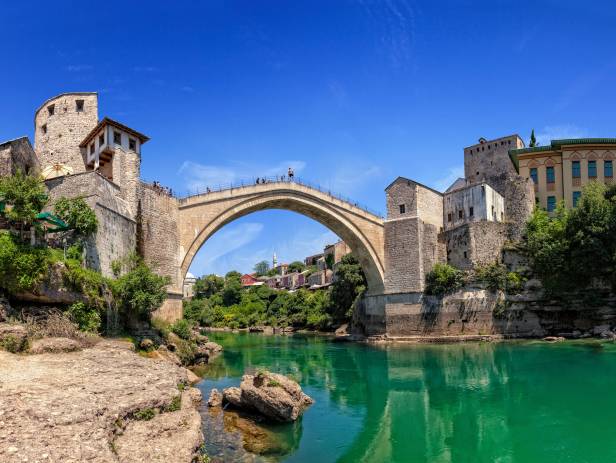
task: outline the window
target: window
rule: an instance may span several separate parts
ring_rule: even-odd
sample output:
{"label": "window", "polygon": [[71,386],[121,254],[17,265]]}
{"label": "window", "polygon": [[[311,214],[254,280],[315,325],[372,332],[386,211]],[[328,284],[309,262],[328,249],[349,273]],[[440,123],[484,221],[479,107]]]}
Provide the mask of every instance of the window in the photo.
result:
{"label": "window", "polygon": [[605,161],[604,162],[604,177],[609,178],[613,177],[613,165],[612,160],[607,160]]}
{"label": "window", "polygon": [[95,149],[95,145],[93,142],[90,146],[90,154],[94,154]]}
{"label": "window", "polygon": [[472,217],[474,216],[474,208],[471,206],[469,209],[469,216]]}
{"label": "window", "polygon": [[55,104],[54,106],[53,104],[47,107],[49,116],[52,116],[54,114],[55,108]]}
{"label": "window", "polygon": [[463,211],[461,210],[459,210],[458,215],[459,219],[462,219],[463,217]]}
{"label": "window", "polygon": [[[400,214],[404,214],[405,212],[405,206],[406,205],[403,204],[399,205],[399,208]],[[129,140],[132,141],[134,144],[134,140]],[[134,149],[133,147],[132,149]]]}
{"label": "window", "polygon": [[548,196],[547,199],[547,210],[548,212],[552,212],[555,210],[556,206],[556,200],[555,196]]}
{"label": "window", "polygon": [[82,112],[84,109],[84,100],[76,100],[76,111],[78,112]]}
{"label": "window", "polygon": [[579,191],[574,191],[573,194],[573,207],[576,207],[581,196],[581,192]]}
{"label": "window", "polygon": [[[129,149],[133,151],[136,151],[136,140],[129,138]],[[404,213],[403,209],[402,211],[401,209],[401,213]],[[401,205],[402,208],[404,208],[404,205]]]}
{"label": "window", "polygon": [[121,144],[121,133],[114,130],[113,137],[114,144]]}
{"label": "window", "polygon": [[101,134],[99,137],[99,146],[105,145],[104,144],[104,134]]}
{"label": "window", "polygon": [[47,133],[47,125],[45,124],[44,123],[41,127],[42,133],[45,134]]}
{"label": "window", "polygon": [[463,256],[464,254],[464,258],[467,258],[467,251],[464,251]]}
{"label": "window", "polygon": [[550,166],[546,167],[546,177],[547,183],[555,183],[555,177],[554,168],[553,166]]}
{"label": "window", "polygon": [[448,222],[451,222],[452,220],[452,214],[450,213],[448,213]]}
{"label": "window", "polygon": [[537,168],[531,168],[530,171],[530,177],[533,181],[535,185],[536,184],[538,183],[538,173]]}
{"label": "window", "polygon": [[592,161],[588,161],[588,177],[591,178],[595,178],[597,177],[597,173],[596,162],[595,160],[590,160]]}
{"label": "window", "polygon": [[572,178],[580,178],[581,176],[580,161],[573,161],[572,164]]}

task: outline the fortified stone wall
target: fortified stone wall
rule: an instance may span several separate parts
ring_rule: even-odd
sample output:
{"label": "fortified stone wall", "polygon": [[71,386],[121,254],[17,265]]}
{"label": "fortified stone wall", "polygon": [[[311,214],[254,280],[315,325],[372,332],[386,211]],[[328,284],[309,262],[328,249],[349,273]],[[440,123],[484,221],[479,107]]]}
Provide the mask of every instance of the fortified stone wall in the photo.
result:
{"label": "fortified stone wall", "polygon": [[173,322],[182,316],[182,292],[183,284],[180,272],[180,256],[178,226],[178,200],[144,183],[140,183],[139,193],[137,243],[138,251],[148,265],[160,275],[167,276],[171,279],[171,284],[168,289],[168,298],[160,309],[153,316]]}
{"label": "fortified stone wall", "polygon": [[422,291],[424,286],[423,259],[421,248],[421,233],[423,226],[422,221],[416,217],[387,220],[384,225],[385,255],[385,276],[384,281],[386,293],[398,293],[414,291]]}
{"label": "fortified stone wall", "polygon": [[507,224],[501,223],[484,221],[482,222],[473,222],[444,232],[442,239],[446,242],[447,254],[447,262],[455,267],[466,270],[470,270],[475,266],[479,266],[501,261],[502,248],[507,239]]}
{"label": "fortified stone wall", "polygon": [[[464,149],[464,158],[465,178],[471,183],[478,183],[487,180],[489,177],[504,174],[516,175],[517,172],[509,156],[509,149],[516,149],[524,147],[524,143],[517,134],[492,140],[486,140],[475,145],[470,146]],[[497,189],[500,193],[504,196],[503,192]]]}
{"label": "fortified stone wall", "polygon": [[114,183],[118,184],[120,188],[122,198],[125,200],[128,214],[131,218],[136,219],[139,200],[139,191],[141,187],[140,172],[140,164],[141,162],[140,155],[131,150],[125,150],[116,146],[113,161]]}
{"label": "fortified stone wall", "polygon": [[121,259],[136,250],[137,223],[127,215],[127,208],[125,203],[119,196],[120,188],[96,172],[85,172],[80,174],[54,178],[46,181],[50,199],[48,209],[53,209],[53,204],[61,197],[73,198],[82,196],[96,214],[99,224],[96,235],[86,244],[86,260],[89,267],[99,270],[106,276],[112,276],[111,264],[115,260]]}
{"label": "fortified stone wall", "polygon": [[17,139],[5,142],[0,145],[0,177],[14,175],[18,170],[25,174],[35,174],[40,172],[40,166],[35,153],[27,137],[22,137]]}
{"label": "fortified stone wall", "polygon": [[55,164],[63,164],[72,168],[74,173],[85,172],[84,156],[79,145],[89,133],[98,123],[98,101],[96,93],[64,93],[48,100],[36,111],[34,120],[35,126],[34,130],[35,150],[38,156],[42,169]]}

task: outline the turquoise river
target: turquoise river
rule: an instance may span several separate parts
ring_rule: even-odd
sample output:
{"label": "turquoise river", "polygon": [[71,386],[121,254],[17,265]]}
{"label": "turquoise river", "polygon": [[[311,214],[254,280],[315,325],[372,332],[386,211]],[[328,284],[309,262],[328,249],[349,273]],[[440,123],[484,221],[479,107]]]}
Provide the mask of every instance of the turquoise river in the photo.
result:
{"label": "turquoise river", "polygon": [[329,337],[305,335],[276,336],[242,333],[211,333],[209,338],[223,345],[225,352],[204,370],[205,380],[198,384],[206,398],[213,387],[220,389],[239,384],[242,373],[264,368],[292,376],[315,401],[298,422],[289,425],[257,426],[235,414],[202,408],[206,449],[212,461],[325,463],[338,462],[616,462],[616,345],[595,340],[549,344],[539,341],[434,345],[369,345],[333,342]]}

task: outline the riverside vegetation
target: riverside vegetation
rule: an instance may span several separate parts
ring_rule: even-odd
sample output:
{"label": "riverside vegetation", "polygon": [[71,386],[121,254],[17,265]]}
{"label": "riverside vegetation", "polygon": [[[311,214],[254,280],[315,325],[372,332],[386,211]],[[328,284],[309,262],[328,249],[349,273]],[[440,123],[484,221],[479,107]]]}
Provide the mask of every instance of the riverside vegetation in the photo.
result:
{"label": "riverside vegetation", "polygon": [[357,303],[366,289],[366,280],[360,265],[356,258],[349,254],[343,257],[341,261],[336,267],[334,281],[330,288],[311,291],[302,288],[292,292],[285,290],[274,290],[265,285],[243,289],[240,281],[241,273],[234,271],[227,273],[224,278],[214,275],[205,275],[195,282],[193,299],[184,302],[184,320],[189,323],[209,327],[245,328],[255,326],[288,327],[316,330],[330,330],[348,321]]}

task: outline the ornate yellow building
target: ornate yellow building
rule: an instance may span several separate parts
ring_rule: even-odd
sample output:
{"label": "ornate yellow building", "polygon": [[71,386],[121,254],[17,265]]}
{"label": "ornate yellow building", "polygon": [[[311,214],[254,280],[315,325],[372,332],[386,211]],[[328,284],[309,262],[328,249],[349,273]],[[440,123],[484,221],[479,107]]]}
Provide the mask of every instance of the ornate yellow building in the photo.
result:
{"label": "ornate yellow building", "polygon": [[599,181],[609,184],[613,182],[614,168],[616,157],[616,138],[582,138],[580,139],[570,139],[552,140],[549,146],[542,146],[510,150],[510,155],[514,163],[518,165],[520,175],[533,179],[537,203],[549,212],[553,211],[560,200],[564,200],[566,207],[574,207],[581,194],[582,189],[589,181]]}

